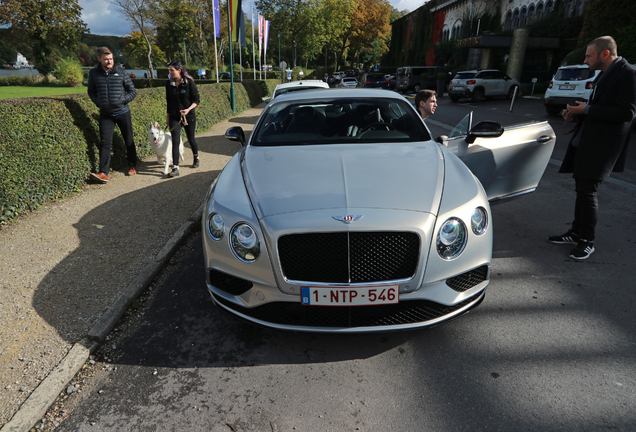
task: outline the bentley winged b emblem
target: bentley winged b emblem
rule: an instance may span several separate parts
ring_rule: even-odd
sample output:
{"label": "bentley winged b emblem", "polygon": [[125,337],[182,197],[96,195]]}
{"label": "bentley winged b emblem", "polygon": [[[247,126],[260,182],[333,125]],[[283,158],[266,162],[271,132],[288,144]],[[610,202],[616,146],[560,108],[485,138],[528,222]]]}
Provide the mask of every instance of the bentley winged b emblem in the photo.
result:
{"label": "bentley winged b emblem", "polygon": [[344,215],[342,216],[333,216],[334,219],[343,222],[347,224],[349,224],[362,218],[364,216],[362,215]]}

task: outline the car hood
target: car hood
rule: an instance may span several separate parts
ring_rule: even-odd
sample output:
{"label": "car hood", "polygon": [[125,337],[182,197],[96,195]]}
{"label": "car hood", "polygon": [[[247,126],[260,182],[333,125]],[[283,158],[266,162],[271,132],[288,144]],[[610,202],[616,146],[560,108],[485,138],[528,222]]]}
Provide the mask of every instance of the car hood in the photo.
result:
{"label": "car hood", "polygon": [[250,146],[246,148],[243,163],[243,173],[250,199],[259,218],[278,214],[326,209],[373,208],[426,212],[436,214],[439,208],[444,180],[444,159],[436,143],[431,141],[422,143],[361,144],[260,147]]}

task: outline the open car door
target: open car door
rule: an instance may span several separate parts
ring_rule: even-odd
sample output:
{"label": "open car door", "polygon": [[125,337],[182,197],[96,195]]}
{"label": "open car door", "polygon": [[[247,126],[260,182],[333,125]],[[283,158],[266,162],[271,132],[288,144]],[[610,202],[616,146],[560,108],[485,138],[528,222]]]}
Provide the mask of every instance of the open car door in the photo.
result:
{"label": "open car door", "polygon": [[532,192],[535,190],[547,166],[556,142],[555,133],[547,121],[534,122],[508,126],[504,129],[501,125],[495,122],[481,122],[472,126],[472,111],[455,128],[442,144],[458,156],[481,182],[491,203]]}

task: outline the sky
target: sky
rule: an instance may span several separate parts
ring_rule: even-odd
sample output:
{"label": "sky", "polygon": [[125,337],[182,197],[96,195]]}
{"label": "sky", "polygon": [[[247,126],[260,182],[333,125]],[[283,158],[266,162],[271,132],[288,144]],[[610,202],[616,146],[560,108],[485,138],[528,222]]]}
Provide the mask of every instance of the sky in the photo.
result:
{"label": "sky", "polygon": [[[106,0],[79,0],[79,4],[82,8],[82,20],[87,24],[91,34],[117,36],[124,36],[131,32],[128,24],[117,12],[113,4]],[[388,0],[392,5],[400,11],[404,10],[413,11],[425,3],[426,0]],[[254,1],[244,0],[243,7],[249,14]]]}

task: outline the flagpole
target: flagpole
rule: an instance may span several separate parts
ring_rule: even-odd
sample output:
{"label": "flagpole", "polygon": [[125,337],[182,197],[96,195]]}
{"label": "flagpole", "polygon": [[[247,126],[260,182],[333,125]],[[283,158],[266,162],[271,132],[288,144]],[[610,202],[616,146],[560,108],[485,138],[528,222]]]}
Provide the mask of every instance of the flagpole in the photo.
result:
{"label": "flagpole", "polygon": [[253,57],[253,61],[252,63],[254,76],[254,80],[256,80],[256,67],[255,58],[254,39],[254,20],[253,7],[253,3],[251,6],[251,11],[252,31],[252,39]]}
{"label": "flagpole", "polygon": [[[217,32],[216,27],[216,14],[214,10],[213,11],[213,17],[214,37],[214,42],[215,58],[216,78],[217,83],[219,83],[218,60],[217,51],[217,45],[216,36]],[[218,4],[217,2],[217,7],[221,7]],[[214,1],[213,3],[213,9],[214,7]]]}
{"label": "flagpole", "polygon": [[[243,80],[243,76],[242,57],[242,49],[240,31],[240,27],[239,27],[237,35],[238,35],[237,40],[238,38],[239,56],[240,76],[241,83]],[[240,1],[242,0],[238,0]]]}
{"label": "flagpole", "polygon": [[229,49],[230,65],[230,76],[231,80],[230,97],[231,106],[234,113],[236,112],[235,105],[234,83],[233,76],[233,69],[232,46],[232,28],[231,17],[232,19],[231,6],[232,0],[228,0],[228,34]]}

